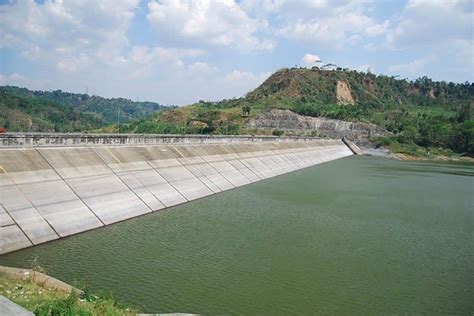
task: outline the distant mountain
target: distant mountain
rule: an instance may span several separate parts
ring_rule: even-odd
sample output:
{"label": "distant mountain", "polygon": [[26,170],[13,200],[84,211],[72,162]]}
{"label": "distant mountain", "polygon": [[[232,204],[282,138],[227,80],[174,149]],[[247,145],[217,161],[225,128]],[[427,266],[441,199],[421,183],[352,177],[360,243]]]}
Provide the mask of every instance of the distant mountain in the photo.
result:
{"label": "distant mountain", "polygon": [[[151,117],[130,123],[126,128],[130,132],[235,134],[242,133],[269,133],[268,129],[256,129],[252,121],[258,116],[273,109],[289,110],[305,116],[322,117],[347,121],[371,123],[391,132],[394,136],[374,138],[373,141],[381,145],[386,145],[398,151],[402,151],[411,146],[408,151],[412,152],[422,147],[427,152],[440,148],[473,155],[474,151],[474,121],[470,118],[474,105],[474,83],[435,82],[425,76],[414,81],[338,68],[330,70],[315,67],[311,69],[303,68],[282,69],[274,73],[257,88],[242,98],[212,102],[201,101],[192,105],[156,114]],[[316,128],[311,134],[320,135]],[[274,131],[276,135],[283,131]],[[308,132],[301,130],[301,134]]]}
{"label": "distant mountain", "polygon": [[118,116],[121,124],[145,117],[159,110],[170,108],[153,102],[136,102],[122,98],[105,98],[97,96],[64,92],[60,90],[52,91],[34,91],[24,88],[9,86],[0,86],[0,127],[5,127],[10,131],[56,131],[60,132],[89,131],[116,123]]}

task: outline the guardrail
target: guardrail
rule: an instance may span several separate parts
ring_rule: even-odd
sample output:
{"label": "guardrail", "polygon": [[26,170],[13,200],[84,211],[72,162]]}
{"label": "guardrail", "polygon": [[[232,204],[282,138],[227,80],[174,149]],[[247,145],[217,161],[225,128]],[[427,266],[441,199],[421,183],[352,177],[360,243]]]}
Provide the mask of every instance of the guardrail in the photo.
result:
{"label": "guardrail", "polygon": [[220,143],[243,142],[307,141],[312,141],[320,138],[310,137],[289,137],[267,136],[261,135],[257,136],[249,135],[187,135],[165,134],[100,134],[78,133],[4,133],[0,135],[0,147],[31,147],[54,146],[82,146],[105,145],[145,145],[183,143],[183,144],[198,143]]}

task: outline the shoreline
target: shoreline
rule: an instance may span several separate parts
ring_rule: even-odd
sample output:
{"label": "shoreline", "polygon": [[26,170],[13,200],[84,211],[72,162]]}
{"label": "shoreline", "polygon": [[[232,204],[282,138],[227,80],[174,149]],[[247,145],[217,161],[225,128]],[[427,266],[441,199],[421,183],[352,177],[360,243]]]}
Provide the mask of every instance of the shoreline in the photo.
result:
{"label": "shoreline", "polygon": [[443,155],[421,156],[415,156],[407,154],[401,153],[392,153],[393,157],[397,160],[410,161],[434,161],[441,162],[439,161],[452,162],[461,162],[470,163],[474,164],[474,158],[469,157],[465,156],[459,157],[452,157]]}
{"label": "shoreline", "polygon": [[367,156],[406,161],[421,161],[454,162],[461,162],[474,164],[474,158],[467,156],[462,156],[456,155],[450,156],[438,154],[416,155],[412,155],[405,153],[399,152],[395,152],[385,147],[376,148],[366,147],[361,147],[363,154]]}

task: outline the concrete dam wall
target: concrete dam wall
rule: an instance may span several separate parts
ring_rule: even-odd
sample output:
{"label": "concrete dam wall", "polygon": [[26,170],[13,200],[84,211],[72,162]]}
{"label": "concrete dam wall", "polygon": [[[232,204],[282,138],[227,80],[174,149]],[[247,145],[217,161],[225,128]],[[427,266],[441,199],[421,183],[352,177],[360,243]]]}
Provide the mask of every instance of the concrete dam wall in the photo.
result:
{"label": "concrete dam wall", "polygon": [[18,135],[17,139],[11,135],[5,135],[0,138],[8,136],[9,140],[0,142],[0,172],[0,254],[42,243],[103,226],[251,183],[353,154],[349,148],[340,140],[302,138],[248,137],[187,137],[155,136],[156,141],[148,145],[125,141],[125,145],[105,145],[103,141],[118,142],[114,136],[102,136],[102,142],[93,146],[77,140],[73,145],[52,144],[43,139],[34,144],[18,142],[25,135]]}

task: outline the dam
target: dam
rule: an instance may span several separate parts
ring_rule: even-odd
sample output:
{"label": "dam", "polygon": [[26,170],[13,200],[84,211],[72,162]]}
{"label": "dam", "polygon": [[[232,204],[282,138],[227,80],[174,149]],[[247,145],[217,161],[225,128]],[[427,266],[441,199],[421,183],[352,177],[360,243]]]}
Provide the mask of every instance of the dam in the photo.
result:
{"label": "dam", "polygon": [[6,253],[97,228],[255,182],[351,155],[353,151],[341,140],[304,137],[240,136],[87,134],[22,133],[7,133],[0,136],[0,254]]}

